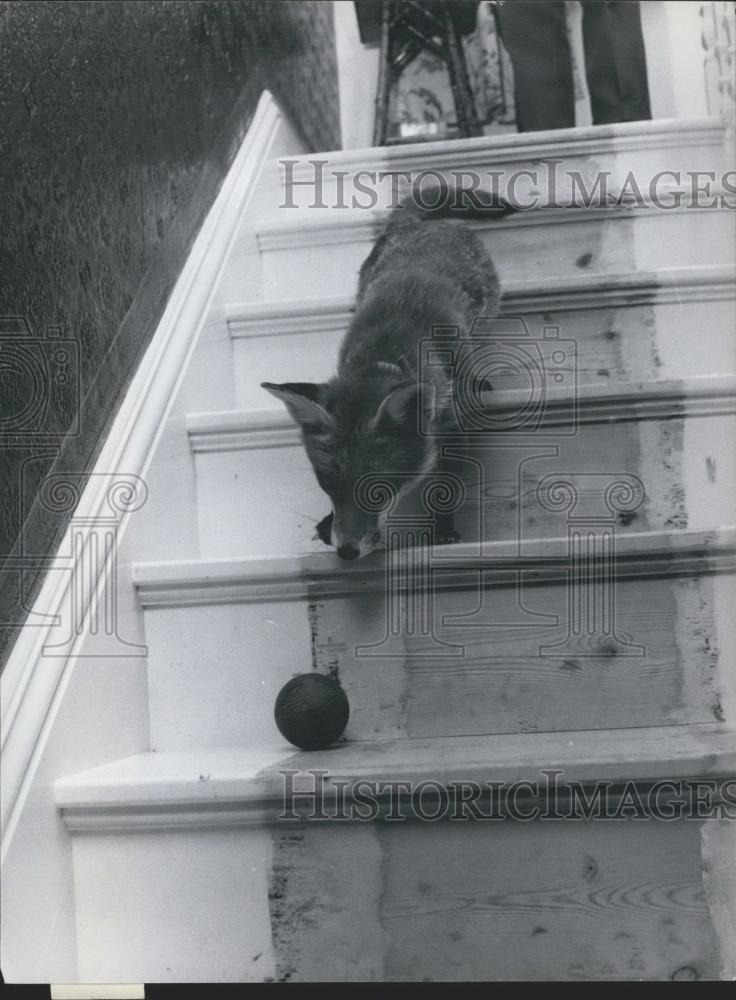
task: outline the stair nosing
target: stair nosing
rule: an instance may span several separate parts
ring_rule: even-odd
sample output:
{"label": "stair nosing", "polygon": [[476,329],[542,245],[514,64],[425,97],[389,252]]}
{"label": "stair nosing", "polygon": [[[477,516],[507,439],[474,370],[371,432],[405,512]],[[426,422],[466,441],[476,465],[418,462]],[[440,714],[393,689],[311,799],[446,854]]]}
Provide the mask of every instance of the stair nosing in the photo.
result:
{"label": "stair nosing", "polygon": [[[518,312],[574,311],[594,307],[602,309],[615,306],[722,299],[736,299],[736,269],[727,266],[693,265],[656,272],[621,272],[610,274],[597,272],[559,279],[546,278],[535,281],[506,282],[502,290],[501,315]],[[233,303],[225,307],[226,322],[232,339],[317,333],[342,329],[349,321],[355,307],[355,296],[345,296]]]}
{"label": "stair nosing", "polygon": [[291,772],[297,788],[312,771],[325,772],[328,781],[345,782],[347,800],[358,782],[419,782],[431,780],[445,787],[461,782],[514,784],[556,774],[555,784],[564,787],[565,782],[590,786],[600,781],[645,785],[662,779],[731,778],[736,774],[736,733],[724,723],[698,723],[689,725],[478,736],[343,742],[326,751],[300,752],[286,745],[262,751],[259,764],[252,748],[237,747],[158,753],[150,751],[56,780],[54,794],[68,828],[79,831],[124,826],[209,825],[215,822],[262,822],[265,815],[283,809],[285,781],[283,771]]}
{"label": "stair nosing", "polygon": [[[623,381],[576,384],[560,389],[552,387],[547,390],[541,416],[529,415],[521,425],[518,413],[528,410],[529,390],[525,388],[490,391],[484,401],[484,415],[489,421],[488,430],[509,432],[516,435],[539,434],[539,428],[561,428],[560,433],[573,433],[582,425],[597,423],[614,423],[680,417],[727,415],[736,413],[736,375],[714,375],[672,379],[657,379],[644,382]],[[302,433],[284,408],[265,407],[260,409],[246,409],[186,414],[186,428],[191,450],[195,453],[205,453],[299,446]],[[442,440],[461,439],[463,434],[442,434]]]}
{"label": "stair nosing", "polygon": [[[258,223],[255,230],[257,244],[261,252],[288,250],[310,246],[324,246],[348,243],[361,244],[375,240],[382,231],[391,210],[363,209],[347,209],[335,212],[326,207],[322,210],[331,214],[323,216],[298,212],[285,219],[268,220]],[[733,212],[733,203],[729,201],[722,205],[708,205],[699,203],[688,186],[678,185],[659,190],[658,199],[677,195],[680,203],[676,207],[666,210],[645,197],[635,202],[605,206],[584,206],[538,205],[495,220],[467,220],[478,231],[498,231],[539,226],[572,224],[576,222],[591,223],[606,216],[608,221],[650,216],[677,217],[687,212],[688,216],[705,212],[724,213]],[[708,193],[714,198],[725,199],[732,193],[716,185]]]}
{"label": "stair nosing", "polygon": [[460,166],[467,169],[478,161],[489,164],[520,160],[534,160],[548,155],[552,149],[557,155],[591,155],[591,151],[597,149],[603,154],[627,152],[637,148],[647,151],[681,145],[684,136],[697,135],[698,144],[722,146],[726,133],[724,122],[718,116],[701,116],[697,118],[665,118],[639,122],[617,123],[606,126],[581,126],[565,129],[464,138],[460,147],[456,139],[443,139],[426,142],[308,154],[287,158],[295,163],[293,174],[295,179],[302,179],[306,173],[313,175],[312,160],[326,158],[330,167],[365,169],[374,164],[384,166],[388,164],[395,169],[418,163],[457,159]]}
{"label": "stair nosing", "polygon": [[[224,604],[313,600],[386,591],[386,559],[380,552],[355,562],[340,561],[332,550],[325,551],[300,555],[200,559],[132,564],[131,573],[138,600],[144,609],[171,608]],[[444,590],[473,588],[516,587],[521,577],[529,584],[563,585],[568,580],[570,569],[569,538],[563,537],[466,543],[422,549],[427,566],[433,571],[421,585]],[[613,557],[616,579],[657,578],[736,572],[736,526],[726,526],[706,531],[666,530],[617,534]],[[396,571],[401,579],[408,571],[398,567]]]}

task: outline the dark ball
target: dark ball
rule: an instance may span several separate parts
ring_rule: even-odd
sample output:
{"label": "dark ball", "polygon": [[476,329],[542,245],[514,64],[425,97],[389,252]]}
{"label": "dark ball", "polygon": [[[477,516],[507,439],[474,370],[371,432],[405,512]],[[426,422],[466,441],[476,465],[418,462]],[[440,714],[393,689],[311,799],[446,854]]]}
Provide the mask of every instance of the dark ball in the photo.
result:
{"label": "dark ball", "polygon": [[322,674],[314,672],[297,675],[289,680],[281,689],[275,702],[274,717],[279,731],[289,742],[304,750],[324,749],[337,740],[346,727],[350,712],[347,696],[338,681]]}

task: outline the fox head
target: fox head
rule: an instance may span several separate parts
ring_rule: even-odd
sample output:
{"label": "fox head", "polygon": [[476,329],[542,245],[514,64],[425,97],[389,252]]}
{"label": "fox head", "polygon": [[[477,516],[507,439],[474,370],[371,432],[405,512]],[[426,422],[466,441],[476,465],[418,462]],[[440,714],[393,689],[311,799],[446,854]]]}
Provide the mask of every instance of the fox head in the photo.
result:
{"label": "fox head", "polygon": [[427,432],[435,416],[437,388],[431,383],[408,378],[397,366],[386,365],[361,378],[335,379],[327,383],[262,383],[262,387],[284,403],[301,430],[304,445],[319,484],[332,501],[333,511],[330,539],[342,559],[354,559],[365,556],[381,545],[387,515],[398,497],[408,491],[422,474],[430,470],[436,461],[437,447],[432,435]]}

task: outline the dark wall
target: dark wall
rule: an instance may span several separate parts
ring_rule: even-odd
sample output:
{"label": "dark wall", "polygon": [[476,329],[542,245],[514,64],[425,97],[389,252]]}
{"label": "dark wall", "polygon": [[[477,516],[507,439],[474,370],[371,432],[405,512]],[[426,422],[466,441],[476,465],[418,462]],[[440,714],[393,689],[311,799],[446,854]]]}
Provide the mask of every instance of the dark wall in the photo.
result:
{"label": "dark wall", "polygon": [[49,556],[58,545],[66,521],[37,502],[38,485],[50,470],[79,474],[90,468],[123,390],[153,332],[190,246],[243,136],[264,86],[273,92],[313,150],[339,148],[340,138],[332,11],[330,2],[260,0],[43,2],[0,2],[0,563],[0,663],[14,638],[40,574],[9,571],[9,560]]}

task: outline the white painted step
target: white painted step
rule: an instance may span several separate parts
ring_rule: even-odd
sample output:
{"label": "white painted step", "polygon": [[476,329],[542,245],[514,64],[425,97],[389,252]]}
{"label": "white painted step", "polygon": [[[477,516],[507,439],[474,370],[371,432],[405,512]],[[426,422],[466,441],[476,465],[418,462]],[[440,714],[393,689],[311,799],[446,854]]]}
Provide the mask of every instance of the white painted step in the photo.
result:
{"label": "white painted step", "polygon": [[[587,784],[604,779],[614,784],[652,781],[667,775],[682,778],[729,776],[736,772],[736,733],[724,724],[710,724],[546,733],[509,734],[479,737],[427,738],[386,742],[354,741],[324,751],[299,751],[285,742],[271,748],[239,746],[143,753],[57,780],[55,787],[56,802],[69,829],[80,832],[97,828],[120,829],[164,825],[169,809],[186,807],[191,825],[204,825],[207,811],[222,807],[222,816],[254,822],[275,818],[282,809],[285,785],[281,771],[293,768],[300,774],[293,784],[296,789],[312,769],[328,772],[330,780],[347,782],[348,795],[359,781],[393,781],[403,778],[415,783],[432,778],[447,784],[453,781],[513,782],[538,778],[540,769],[563,771],[566,780]],[[308,803],[293,803],[301,815]],[[137,818],[135,810],[148,810]]]}
{"label": "white painted step", "polygon": [[[463,540],[533,537],[564,532],[568,514],[548,497],[556,482],[570,482],[581,497],[574,516],[612,516],[603,503],[605,492],[618,480],[641,492],[640,501],[619,513],[620,531],[690,527],[703,529],[729,522],[736,507],[736,375],[626,383],[577,384],[574,358],[553,367],[563,374],[563,388],[555,387],[551,368],[543,381],[518,389],[484,394],[480,411],[470,414],[468,435],[443,437],[444,448],[456,456],[450,470],[467,494],[456,515]],[[285,409],[188,415],[187,427],[196,467],[200,556],[210,557],[320,551],[324,545],[313,537],[316,523],[330,511],[330,502],[318,486],[295,425]],[[419,502],[416,496],[405,499],[401,510],[409,515]],[[550,341],[549,359],[555,346],[568,348],[567,341]]]}
{"label": "white painted step", "polygon": [[[501,282],[568,281],[580,273],[606,275],[630,271],[656,273],[660,270],[696,266],[733,266],[736,243],[736,214],[731,208],[703,207],[694,200],[689,189],[676,189],[671,195],[682,200],[679,208],[667,210],[646,202],[635,206],[599,208],[537,208],[490,222],[457,223],[474,227],[485,244],[497,268]],[[257,237],[263,261],[264,300],[335,295],[354,296],[360,267],[384,228],[387,212],[350,210],[311,215],[282,210],[278,218],[258,226]]]}
{"label": "white painted step", "polygon": [[300,439],[299,432],[287,413],[269,409],[264,411],[190,414],[187,419],[189,442],[194,455],[197,483],[197,514],[199,529],[199,553],[201,557],[256,556],[264,554],[284,554],[322,551],[324,544],[314,538],[316,525],[331,509],[330,502],[317,483]]}
{"label": "white painted step", "polygon": [[[605,273],[627,270],[650,271],[686,265],[721,264],[733,261],[733,214],[694,207],[698,183],[716,196],[696,199],[702,203],[722,203],[722,179],[733,163],[731,141],[722,122],[713,118],[648,122],[415,144],[398,147],[310,155],[281,163],[281,185],[271,200],[280,206],[271,221],[258,229],[258,242],[263,255],[265,300],[354,293],[358,269],[378,234],[387,210],[396,202],[396,191],[430,170],[447,177],[460,170],[496,180],[498,191],[527,205],[581,204],[581,185],[590,192],[604,175],[609,193],[627,191],[643,203],[635,210],[578,211],[553,208],[535,210],[479,229],[489,238],[492,255],[504,281],[566,280],[580,272]],[[315,170],[320,175],[320,193],[315,201]],[[509,189],[510,177],[519,174],[517,187]],[[374,193],[367,200],[359,185]],[[289,192],[284,185],[289,179],[295,181]],[[679,200],[683,210],[668,208]],[[733,205],[733,196],[726,193],[726,203]]]}
{"label": "white painted step", "polygon": [[[471,173],[480,178],[479,190],[491,190],[494,183],[502,195],[523,197],[536,190],[541,198],[555,197],[559,203],[567,203],[572,195],[581,196],[581,183],[588,192],[605,172],[607,190],[616,196],[632,178],[643,194],[668,182],[694,183],[690,172],[702,172],[701,184],[712,171],[718,176],[733,166],[725,125],[718,117],[694,119],[665,119],[598,126],[478,137],[310,154],[280,160],[279,204],[297,206],[286,211],[309,210],[315,215],[346,210],[339,206],[370,205],[375,191],[376,207],[386,208],[395,202],[395,188],[413,183],[427,171],[427,186],[438,174],[469,189]],[[290,180],[294,182],[286,192],[283,185]]]}
{"label": "white painted step", "polygon": [[[282,771],[291,772],[296,788],[310,788],[310,771],[325,773],[325,816],[335,815],[330,790],[344,784],[346,807],[353,806],[357,782],[404,782],[413,790],[422,782],[452,791],[453,784],[531,782],[543,790],[557,771],[561,789],[579,784],[590,798],[598,781],[629,788],[646,803],[649,788],[659,780],[717,781],[735,773],[734,733],[718,725],[499,737],[354,745],[316,754],[228,749],[144,754],[58,780],[55,798],[72,837],[75,885],[80,979],[137,981],[385,980],[475,978],[638,979],[719,978],[728,955],[718,888],[727,878],[733,830],[727,824],[687,817],[665,822],[644,810],[647,820],[513,820],[501,805],[501,821],[387,822],[392,804],[377,799],[381,822],[298,822],[279,815],[303,816],[310,802],[290,797]],[[541,809],[570,810],[566,795],[552,791]],[[406,791],[393,801],[399,815],[414,815]],[[600,801],[614,815],[622,799],[605,791]],[[516,801],[523,816],[534,806],[526,787]],[[481,797],[480,808],[489,815],[490,802]]]}
{"label": "white painted step", "polygon": [[614,560],[604,561],[585,539],[592,530],[604,548],[606,531],[582,521],[582,536],[413,550],[402,563],[377,555],[347,565],[330,553],[300,557],[139,564],[133,568],[134,583],[144,611],[148,649],[151,746],[159,751],[223,745],[275,747],[281,743],[271,710],[278,690],[293,674],[316,669],[339,676],[351,703],[348,740],[700,723],[734,717],[732,618],[736,541],[733,529],[616,535]]}
{"label": "white painted step", "polygon": [[[502,317],[522,317],[534,342],[543,342],[545,328],[558,326],[560,336],[576,343],[577,369],[580,382],[637,381],[647,378],[678,378],[715,372],[736,374],[736,273],[727,267],[695,266],[652,274],[635,272],[610,275],[580,273],[563,283],[556,279],[507,283],[502,304]],[[232,303],[225,312],[232,341],[237,405],[241,409],[262,409],[272,400],[260,387],[261,381],[324,381],[335,373],[339,347],[354,306],[353,297],[332,296],[258,303]],[[502,374],[495,388],[505,388]],[[699,349],[693,350],[696,330]]]}

